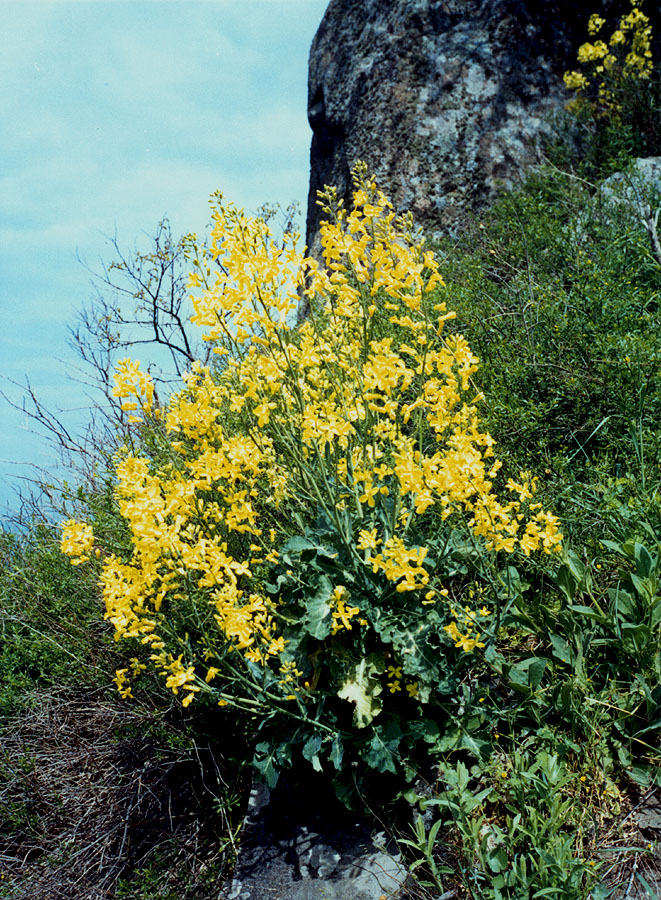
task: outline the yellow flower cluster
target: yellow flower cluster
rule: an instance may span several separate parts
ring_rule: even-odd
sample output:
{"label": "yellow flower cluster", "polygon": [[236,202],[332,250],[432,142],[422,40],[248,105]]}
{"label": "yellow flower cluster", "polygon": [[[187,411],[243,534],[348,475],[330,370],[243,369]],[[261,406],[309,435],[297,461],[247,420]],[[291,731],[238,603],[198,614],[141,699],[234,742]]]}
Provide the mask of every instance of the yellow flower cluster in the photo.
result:
{"label": "yellow flower cluster", "polygon": [[89,560],[91,552],[93,548],[94,540],[93,529],[87,524],[73,520],[67,520],[61,524],[62,531],[61,542],[60,546],[62,551],[65,555],[69,556],[73,565],[78,565]]}
{"label": "yellow flower cluster", "polygon": [[[652,32],[648,17],[640,10],[641,0],[631,0],[632,11],[621,18],[618,26],[607,42],[601,39],[585,43],[578,49],[578,61],[590,71],[591,77],[580,71],[567,71],[564,76],[565,86],[579,95],[584,94],[594,84],[597,88],[598,101],[601,108],[611,114],[617,114],[619,107],[618,92],[627,81],[648,80],[653,72],[652,49]],[[590,36],[598,35],[605,23],[605,19],[594,13],[588,22],[588,32]]]}
{"label": "yellow flower cluster", "polygon": [[[351,631],[355,617],[359,615],[360,611],[359,607],[352,607],[347,604],[348,592],[345,586],[340,585],[335,588],[331,597],[332,609],[332,620],[331,633],[334,635],[343,630]],[[363,619],[357,620],[359,624],[367,624]]]}
{"label": "yellow flower cluster", "polygon": [[[151,662],[186,706],[199,691],[215,691],[219,674],[241,684],[236,665],[279,668],[286,644],[279,623],[288,616],[262,589],[265,569],[277,559],[276,542],[300,527],[301,517],[323,510],[352,558],[373,573],[381,573],[402,593],[412,594],[428,585],[427,548],[406,540],[411,521],[431,509],[443,520],[458,513],[489,550],[556,553],[562,541],[555,516],[529,503],[534,487],[525,477],[504,486],[509,497],[501,501],[493,488],[500,464],[494,457],[492,437],[480,429],[476,394],[470,383],[479,363],[462,336],[444,334],[444,323],[453,316],[434,298],[443,283],[434,257],[360,168],[350,214],[327,193],[328,221],[320,228],[326,268],[298,253],[296,234],[276,243],[266,224],[218,202],[209,245],[191,278],[194,319],[219,357],[216,369],[195,364],[163,411],[155,403],[152,380],[130,359],[119,363],[115,391],[124,408],[151,422],[149,453],[122,452],[116,463],[115,499],[130,536],[130,552],[106,557],[100,579],[108,617],[120,638],[135,638],[149,649]],[[341,585],[333,594],[332,633],[351,630],[353,622],[368,625]],[[65,523],[62,548],[80,562],[94,540],[87,526]],[[298,327],[291,320],[302,293],[310,302],[310,316]],[[480,646],[479,636],[464,635],[461,647]],[[119,690],[126,690],[125,677],[117,675]]]}
{"label": "yellow flower cluster", "polygon": [[114,378],[115,385],[111,395],[124,401],[119,405],[121,409],[132,413],[128,420],[130,424],[143,422],[142,417],[133,413],[139,410],[148,415],[152,410],[154,403],[154,384],[150,375],[141,371],[139,362],[126,358],[118,362]]}
{"label": "yellow flower cluster", "polygon": [[[386,675],[389,680],[385,683],[392,695],[402,691],[401,682],[403,677],[402,672],[402,667],[398,666],[388,665]],[[419,689],[418,682],[411,682],[406,685],[406,690],[410,698],[416,698],[419,693]]]}
{"label": "yellow flower cluster", "polygon": [[427,548],[407,548],[403,540],[397,536],[392,536],[383,543],[383,552],[378,554],[371,559],[372,572],[383,571],[389,581],[397,582],[396,589],[399,592],[413,591],[424,587],[429,582],[429,576],[422,564],[427,554]]}
{"label": "yellow flower cluster", "polygon": [[486,608],[482,607],[479,613],[466,606],[462,609],[451,609],[452,621],[444,629],[455,643],[456,648],[460,648],[465,652],[471,652],[476,648],[484,648],[484,643],[480,641],[481,635],[477,626],[478,616],[486,618],[491,614]]}
{"label": "yellow flower cluster", "polygon": [[[185,378],[185,389],[172,397],[164,417],[170,458],[154,471],[149,459],[126,453],[117,461],[115,492],[121,515],[130,529],[133,556],[128,563],[111,554],[106,558],[100,578],[108,619],[114,624],[117,638],[137,638],[152,650],[151,659],[173,693],[184,692],[183,705],[188,705],[198,690],[195,664],[184,664],[182,653],[168,651],[168,645],[178,646],[185,635],[177,635],[178,616],[193,607],[195,617],[208,621],[208,610],[217,627],[211,634],[221,646],[216,650],[221,657],[228,646],[240,651],[248,660],[262,664],[285,649],[283,639],[277,636],[273,616],[264,597],[256,590],[244,591],[241,582],[250,583],[253,565],[276,560],[272,544],[276,532],[263,539],[254,504],[258,481],[262,487],[278,474],[271,464],[268,440],[262,440],[259,448],[248,435],[227,435],[220,421],[220,407],[225,395],[205,368],[198,365]],[[135,396],[144,388],[139,378],[123,380],[124,397]],[[123,367],[133,375],[140,369]]]}

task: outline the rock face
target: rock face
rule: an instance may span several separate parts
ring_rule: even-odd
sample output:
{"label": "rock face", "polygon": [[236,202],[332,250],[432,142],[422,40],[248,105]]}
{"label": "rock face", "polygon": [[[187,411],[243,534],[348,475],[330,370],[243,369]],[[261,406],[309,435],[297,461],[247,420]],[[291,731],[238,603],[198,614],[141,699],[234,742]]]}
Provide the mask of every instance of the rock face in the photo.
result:
{"label": "rock face", "polygon": [[364,159],[399,211],[411,209],[418,223],[433,231],[457,227],[467,210],[490,200],[498,183],[511,183],[521,168],[534,159],[536,140],[548,128],[544,117],[567,100],[561,74],[574,64],[577,46],[586,39],[586,25],[590,12],[627,12],[617,0],[331,0],[311,47],[309,70],[309,121],[313,131],[307,241],[315,252],[319,217],[315,192],[326,184],[336,185],[342,196],[350,195],[350,169],[357,160]]}

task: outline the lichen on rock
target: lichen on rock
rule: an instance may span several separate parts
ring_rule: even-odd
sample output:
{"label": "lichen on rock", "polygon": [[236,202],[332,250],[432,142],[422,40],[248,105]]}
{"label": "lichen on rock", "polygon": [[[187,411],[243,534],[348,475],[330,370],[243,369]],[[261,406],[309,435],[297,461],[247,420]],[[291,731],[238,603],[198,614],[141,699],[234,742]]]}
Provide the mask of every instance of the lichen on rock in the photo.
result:
{"label": "lichen on rock", "polygon": [[321,214],[316,204],[316,191],[328,184],[336,185],[340,196],[350,196],[350,171],[357,160],[364,160],[398,210],[410,210],[417,222],[430,232],[457,229],[466,214],[492,200],[499,184],[511,185],[525,166],[535,159],[540,136],[549,130],[548,116],[567,101],[562,75],[574,58],[590,13],[609,5],[609,0],[543,0],[344,0],[331,0],[311,47],[309,71],[309,120],[313,131],[307,229],[308,246],[318,254],[318,227]]}

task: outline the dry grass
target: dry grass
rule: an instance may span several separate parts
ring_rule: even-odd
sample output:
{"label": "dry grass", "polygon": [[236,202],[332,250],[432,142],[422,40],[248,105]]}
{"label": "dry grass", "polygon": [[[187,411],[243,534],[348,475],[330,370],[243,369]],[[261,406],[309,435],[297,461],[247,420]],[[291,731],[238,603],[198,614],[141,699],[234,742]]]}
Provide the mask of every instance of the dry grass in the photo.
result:
{"label": "dry grass", "polygon": [[[639,792],[635,788],[624,799],[622,812],[600,836],[599,849],[604,862],[601,874],[602,879],[613,891],[611,900],[658,900],[661,896],[661,848],[659,844],[661,829],[649,827],[651,819],[647,812],[653,809],[661,810],[661,790],[654,788]],[[650,887],[651,893],[645,888],[645,882]]]}
{"label": "dry grass", "polygon": [[222,776],[207,750],[205,754],[185,743],[155,738],[152,712],[92,695],[53,692],[36,695],[29,711],[4,724],[0,739],[0,895],[16,900],[103,900],[114,896],[118,881],[166,851],[177,878],[187,874],[187,884],[200,884],[196,898],[205,898],[201,885],[210,869],[221,872],[223,860],[217,835],[210,833],[209,818],[215,827],[228,825],[222,802]]}

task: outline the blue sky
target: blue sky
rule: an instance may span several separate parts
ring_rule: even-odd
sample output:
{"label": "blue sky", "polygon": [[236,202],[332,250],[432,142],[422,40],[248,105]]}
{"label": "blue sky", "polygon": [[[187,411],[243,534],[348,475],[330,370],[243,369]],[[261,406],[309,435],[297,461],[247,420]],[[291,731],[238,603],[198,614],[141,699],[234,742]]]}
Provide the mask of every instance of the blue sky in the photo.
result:
{"label": "blue sky", "polygon": [[[20,405],[22,392],[9,381],[23,382],[27,376],[40,399],[71,423],[84,419],[89,401],[80,387],[66,378],[75,361],[67,345],[67,328],[91,294],[89,275],[77,259],[79,254],[93,268],[113,258],[103,235],[117,235],[120,245],[128,249],[152,232],[162,216],[169,216],[175,233],[205,229],[209,195],[219,188],[228,199],[254,212],[263,202],[299,202],[304,211],[308,185],[310,133],[306,118],[307,61],[310,44],[329,0],[121,0],[65,2],[61,0],[0,2],[2,25],[0,115],[0,389]],[[3,424],[0,434],[0,508],[14,503],[13,487],[33,462],[55,472],[55,454],[32,430],[25,416],[0,399]]]}

